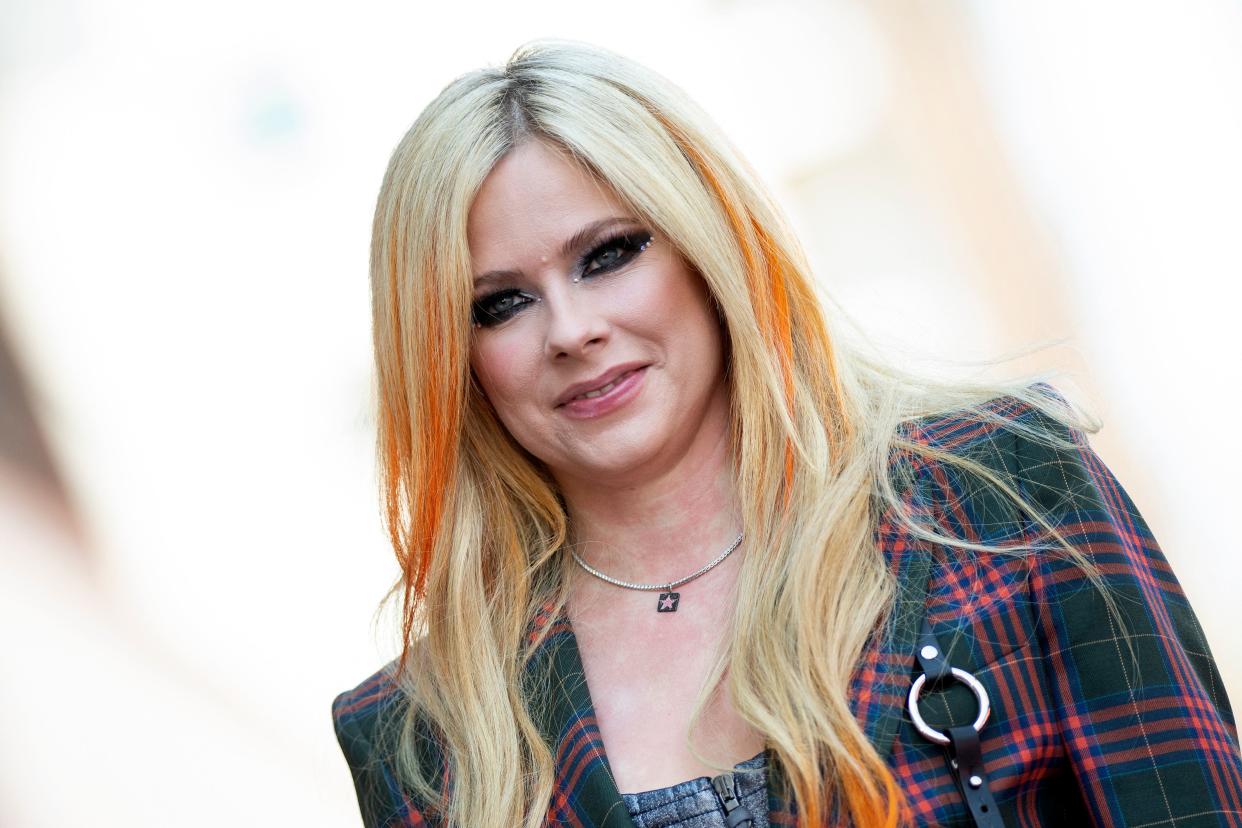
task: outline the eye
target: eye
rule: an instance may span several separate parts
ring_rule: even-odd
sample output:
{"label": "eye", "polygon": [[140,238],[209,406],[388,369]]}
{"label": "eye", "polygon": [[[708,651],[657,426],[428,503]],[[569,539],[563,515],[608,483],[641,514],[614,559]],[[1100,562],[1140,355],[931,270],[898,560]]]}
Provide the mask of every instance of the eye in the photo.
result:
{"label": "eye", "polygon": [[614,270],[626,264],[649,247],[653,239],[650,233],[644,231],[621,233],[608,239],[596,246],[581,259],[580,270],[582,277],[594,276]]}
{"label": "eye", "polygon": [[523,292],[516,289],[506,289],[485,296],[473,302],[472,307],[472,321],[474,325],[482,327],[492,327],[510,319],[524,307],[535,300]]}

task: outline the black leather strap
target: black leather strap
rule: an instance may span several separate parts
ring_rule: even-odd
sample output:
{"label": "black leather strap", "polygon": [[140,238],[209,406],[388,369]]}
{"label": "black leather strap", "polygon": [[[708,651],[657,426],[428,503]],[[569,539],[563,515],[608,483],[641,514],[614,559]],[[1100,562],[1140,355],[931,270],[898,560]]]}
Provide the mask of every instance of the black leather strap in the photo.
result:
{"label": "black leather strap", "polygon": [[[979,735],[971,723],[947,729],[950,744],[946,748],[951,766],[955,772],[959,788],[971,812],[976,828],[1004,828],[1004,823],[990,790],[988,777],[983,763]],[[921,672],[927,675],[926,686],[934,685],[951,678],[952,667],[943,648],[933,632],[928,621],[924,619],[918,641],[916,655]]]}
{"label": "black leather strap", "polygon": [[979,736],[972,725],[968,725],[953,727],[947,731],[951,741],[950,750],[953,759],[951,763],[955,768],[959,787],[971,811],[977,828],[1004,828],[1004,824],[991,792],[988,779],[982,758]]}
{"label": "black leather strap", "polygon": [[928,685],[934,685],[951,677],[951,666],[942,647],[932,631],[929,622],[924,618],[918,642],[916,653],[921,671],[927,675],[927,681]]}

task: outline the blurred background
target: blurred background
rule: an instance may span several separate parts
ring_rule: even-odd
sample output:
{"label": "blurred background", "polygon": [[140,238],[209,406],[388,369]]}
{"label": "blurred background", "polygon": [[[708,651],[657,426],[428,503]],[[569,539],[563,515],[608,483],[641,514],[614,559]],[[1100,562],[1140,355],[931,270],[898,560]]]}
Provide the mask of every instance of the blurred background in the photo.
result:
{"label": "blurred background", "polygon": [[358,825],[352,785],[329,724],[329,702],[394,655],[396,637],[375,606],[397,572],[380,525],[373,466],[367,255],[372,206],[389,153],[421,108],[456,74],[503,60],[520,42],[543,35],[589,40],[633,56],[679,82],[717,119],[764,175],[800,231],[827,293],[900,359],[984,360],[1053,338],[1066,343],[1009,365],[1008,370],[1067,369],[1067,388],[1105,421],[1094,442],[1146,515],[1199,614],[1234,699],[1242,701],[1242,667],[1234,481],[1242,454],[1229,419],[1239,411],[1239,282],[1242,278],[1242,4],[1227,0],[1182,3],[793,0],[631,0],[622,7],[555,2],[317,4],[303,0],[218,0],[213,4],[130,0],[5,0],[0,6],[0,650],[0,826]]}

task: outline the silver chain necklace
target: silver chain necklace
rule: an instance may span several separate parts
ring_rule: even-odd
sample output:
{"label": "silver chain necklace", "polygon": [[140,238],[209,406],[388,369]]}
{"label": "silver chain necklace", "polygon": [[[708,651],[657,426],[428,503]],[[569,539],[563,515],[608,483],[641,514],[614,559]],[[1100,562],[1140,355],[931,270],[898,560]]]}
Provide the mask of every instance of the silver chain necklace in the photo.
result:
{"label": "silver chain necklace", "polygon": [[739,533],[735,540],[721,553],[714,559],[693,573],[680,579],[666,583],[650,584],[633,583],[614,578],[603,573],[587,564],[571,548],[570,553],[580,567],[597,578],[613,585],[633,590],[650,591],[661,591],[657,604],[657,612],[676,612],[679,604],[680,594],[674,589],[701,576],[719,564],[741,545],[744,533]]}

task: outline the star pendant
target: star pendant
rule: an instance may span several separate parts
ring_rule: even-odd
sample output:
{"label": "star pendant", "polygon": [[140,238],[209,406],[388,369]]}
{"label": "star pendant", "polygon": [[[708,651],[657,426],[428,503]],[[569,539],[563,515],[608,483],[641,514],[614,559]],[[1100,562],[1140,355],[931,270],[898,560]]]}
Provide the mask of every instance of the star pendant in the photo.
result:
{"label": "star pendant", "polygon": [[657,612],[676,612],[677,610],[680,596],[678,592],[661,592],[657,608]]}

